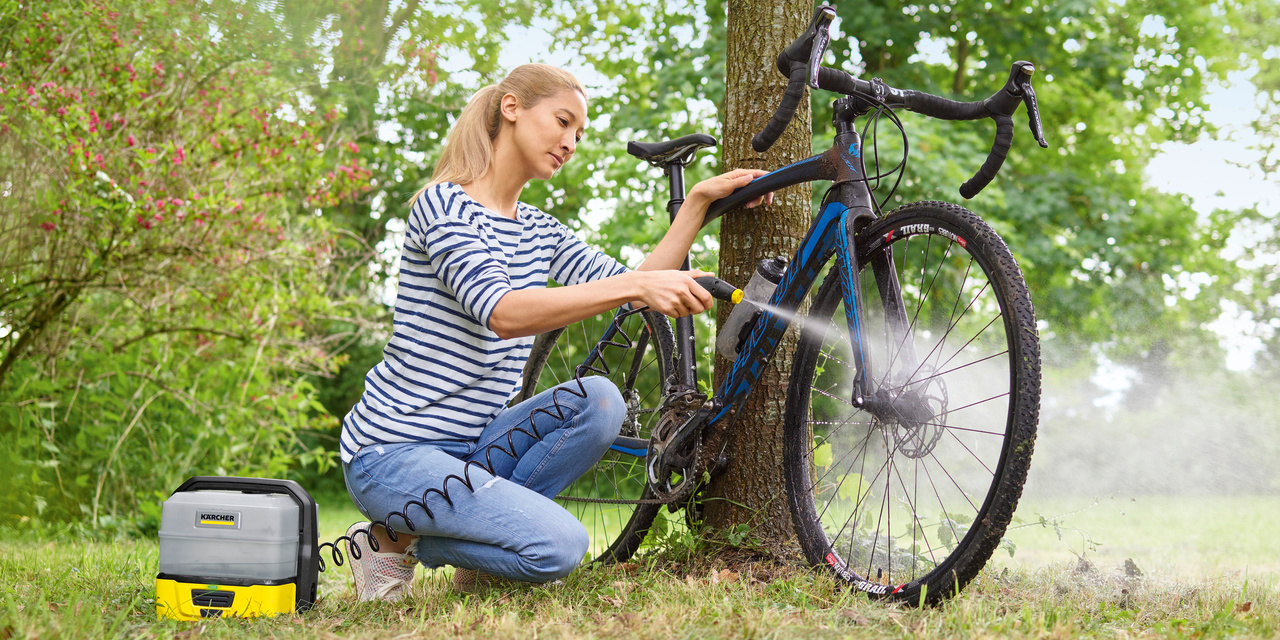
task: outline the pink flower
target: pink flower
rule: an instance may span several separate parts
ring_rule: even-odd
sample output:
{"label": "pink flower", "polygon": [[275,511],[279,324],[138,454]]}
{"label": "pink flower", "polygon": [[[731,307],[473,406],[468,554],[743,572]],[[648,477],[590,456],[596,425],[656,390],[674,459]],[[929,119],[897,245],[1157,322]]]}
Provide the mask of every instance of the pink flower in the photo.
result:
{"label": "pink flower", "polygon": [[175,164],[181,164],[186,160],[185,152],[182,146],[180,145],[176,147],[175,155],[172,161]]}
{"label": "pink flower", "polygon": [[56,223],[52,222],[45,222],[40,225],[43,230],[47,232],[53,231],[57,227]]}
{"label": "pink flower", "polygon": [[56,111],[56,113],[60,116],[65,116],[67,112],[65,107],[59,107]]}
{"label": "pink flower", "polygon": [[27,91],[28,95],[32,95],[32,96],[36,95],[36,92],[34,86],[28,86]]}
{"label": "pink flower", "polygon": [[156,149],[153,147],[147,147],[146,149],[147,153],[153,154],[156,153]]}
{"label": "pink flower", "polygon": [[359,153],[359,149],[358,145],[354,142],[348,142],[347,147],[351,153]]}
{"label": "pink flower", "polygon": [[126,141],[127,147],[135,146],[136,140],[133,134],[128,134]]}

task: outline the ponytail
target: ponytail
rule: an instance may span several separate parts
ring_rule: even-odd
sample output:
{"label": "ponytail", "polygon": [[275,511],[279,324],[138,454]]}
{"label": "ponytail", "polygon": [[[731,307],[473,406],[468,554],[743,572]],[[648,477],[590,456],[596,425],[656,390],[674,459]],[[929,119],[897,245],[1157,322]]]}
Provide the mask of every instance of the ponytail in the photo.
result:
{"label": "ponytail", "polygon": [[446,141],[430,182],[413,196],[415,202],[428,188],[444,182],[468,184],[480,178],[489,170],[494,158],[494,143],[502,127],[501,102],[505,95],[512,94],[522,108],[530,108],[540,101],[565,89],[571,89],[585,96],[585,89],[571,73],[553,66],[535,63],[517,66],[499,83],[482,88],[472,96],[457,119]]}

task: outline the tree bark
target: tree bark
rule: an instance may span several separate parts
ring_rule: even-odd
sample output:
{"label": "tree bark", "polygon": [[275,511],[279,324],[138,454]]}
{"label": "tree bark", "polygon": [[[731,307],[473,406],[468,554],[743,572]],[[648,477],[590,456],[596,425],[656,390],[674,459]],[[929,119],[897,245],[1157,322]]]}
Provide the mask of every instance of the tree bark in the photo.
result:
{"label": "tree bark", "polygon": [[964,90],[966,82],[966,66],[970,43],[967,36],[958,37],[957,44],[955,48],[955,55],[956,69],[951,90],[953,94],[961,94]]}
{"label": "tree bark", "polygon": [[[750,146],[751,138],[765,126],[779,102],[787,81],[776,69],[775,56],[805,29],[815,7],[811,1],[785,0],[740,0],[728,4],[725,122],[722,167],[776,169],[811,155],[811,112],[808,100],[804,99],[788,129],[766,154],[757,154]],[[794,333],[789,331],[727,436],[728,465],[704,492],[704,522],[721,531],[742,523],[749,527],[749,535],[766,549],[779,553],[790,547],[793,536],[782,476],[782,434],[787,382],[796,343]],[[722,221],[719,276],[742,287],[749,281],[759,260],[770,256],[794,254],[809,224],[811,189],[806,183],[777,192],[772,205],[730,212]],[[727,359],[716,357],[715,383],[719,387],[732,363]],[[718,305],[717,326],[723,326],[732,305]],[[716,442],[718,434],[710,434],[709,442]]]}

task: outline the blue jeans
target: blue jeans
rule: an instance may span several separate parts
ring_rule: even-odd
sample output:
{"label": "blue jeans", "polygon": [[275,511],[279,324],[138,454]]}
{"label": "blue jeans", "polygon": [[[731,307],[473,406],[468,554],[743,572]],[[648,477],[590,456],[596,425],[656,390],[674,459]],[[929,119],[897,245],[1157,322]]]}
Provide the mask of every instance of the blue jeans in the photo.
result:
{"label": "blue jeans", "polygon": [[[597,463],[618,435],[627,408],[616,386],[606,378],[592,376],[581,379],[587,391],[585,399],[576,396],[576,382],[569,381],[501,412],[483,431],[477,440],[387,444],[363,446],[343,468],[348,490],[360,511],[372,521],[384,521],[391,512],[405,512],[406,502],[421,501],[427,489],[442,489],[447,475],[463,475],[468,460],[494,466],[495,477],[473,464],[467,469],[474,493],[455,478],[447,482],[452,505],[433,491],[425,499],[433,517],[429,517],[419,504],[410,506],[406,513],[413,525],[412,532],[398,515],[388,524],[397,531],[417,535],[416,557],[431,569],[448,564],[518,581],[543,582],[567,576],[583,559],[590,543],[584,525],[551,499]],[[540,412],[532,418],[542,438],[536,440],[513,429],[529,430],[530,415],[538,408],[550,409],[553,416]],[[489,446],[496,444],[510,450],[509,434],[515,450],[515,458]],[[553,392],[563,412],[557,410],[551,399]]]}

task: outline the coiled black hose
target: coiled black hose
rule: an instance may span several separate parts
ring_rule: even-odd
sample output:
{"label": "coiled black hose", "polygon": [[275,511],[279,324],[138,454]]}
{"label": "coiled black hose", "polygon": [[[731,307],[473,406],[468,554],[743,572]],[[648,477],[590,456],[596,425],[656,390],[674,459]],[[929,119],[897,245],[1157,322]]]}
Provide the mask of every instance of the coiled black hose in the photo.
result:
{"label": "coiled black hose", "polygon": [[[398,532],[389,525],[397,516],[411,533],[417,529],[408,514],[411,507],[418,506],[431,518],[435,517],[426,499],[433,494],[440,496],[449,505],[454,506],[450,494],[450,480],[456,480],[456,484],[474,492],[475,487],[470,475],[473,468],[478,468],[495,477],[492,456],[495,450],[516,459],[514,435],[520,433],[539,441],[542,436],[534,421],[538,414],[544,414],[561,423],[568,417],[560,401],[566,393],[578,398],[584,398],[588,395],[581,379],[590,374],[607,375],[611,374],[607,362],[599,355],[608,347],[634,348],[635,342],[622,330],[622,323],[628,316],[648,310],[648,306],[631,309],[620,309],[613,318],[612,329],[604,334],[613,336],[601,341],[585,362],[575,368],[573,380],[577,384],[557,388],[552,394],[552,408],[541,407],[531,412],[528,430],[518,427],[507,433],[506,448],[501,442],[490,445],[486,450],[484,464],[476,460],[466,461],[462,475],[452,474],[446,476],[440,489],[429,488],[423,492],[421,499],[411,500],[405,503],[401,510],[391,512],[383,520],[371,522],[369,527],[355,534],[363,534],[371,550],[378,552],[378,540],[372,535],[373,527],[383,526],[392,542],[398,539]],[[333,541],[320,544],[317,551],[320,571],[326,571],[326,565],[322,552],[327,546],[336,567],[345,564],[345,557],[339,543],[348,542],[354,558],[359,559],[362,555],[359,544],[349,536],[343,535]]]}

